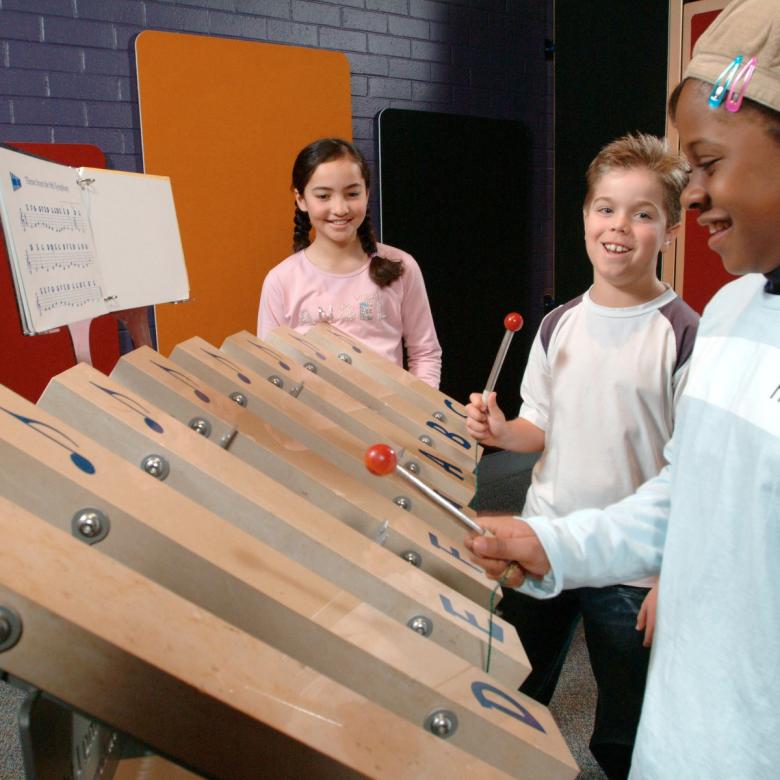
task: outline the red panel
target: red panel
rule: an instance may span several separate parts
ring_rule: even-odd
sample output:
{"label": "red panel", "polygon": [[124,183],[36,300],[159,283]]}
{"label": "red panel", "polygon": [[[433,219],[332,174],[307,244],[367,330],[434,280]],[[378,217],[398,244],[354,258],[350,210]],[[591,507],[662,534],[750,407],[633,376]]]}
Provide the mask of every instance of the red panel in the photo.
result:
{"label": "red panel", "polygon": [[[65,326],[56,332],[31,336],[23,335],[4,237],[0,230],[0,383],[35,403],[51,377],[75,365],[75,356],[69,332]],[[58,163],[74,166],[105,167],[105,157],[101,150],[92,145],[23,143],[7,144]],[[119,356],[119,346],[116,321],[113,315],[104,315],[92,321],[90,332],[90,346],[94,367],[105,373],[111,372]]]}
{"label": "red panel", "polygon": [[687,212],[685,216],[686,222],[685,245],[685,259],[683,279],[683,298],[693,308],[700,313],[712,297],[722,286],[736,278],[724,269],[720,256],[707,247],[708,231],[697,224],[697,212]]}
{"label": "red panel", "polygon": [[[735,278],[724,269],[720,257],[707,246],[708,232],[696,223],[697,212],[687,212],[685,216],[685,245],[684,250],[683,297],[690,306],[700,313],[718,289]],[[691,19],[691,48],[720,12],[716,10],[694,15]]]}
{"label": "red panel", "polygon": [[703,33],[720,13],[719,9],[697,14],[691,17],[691,54],[695,44]]}

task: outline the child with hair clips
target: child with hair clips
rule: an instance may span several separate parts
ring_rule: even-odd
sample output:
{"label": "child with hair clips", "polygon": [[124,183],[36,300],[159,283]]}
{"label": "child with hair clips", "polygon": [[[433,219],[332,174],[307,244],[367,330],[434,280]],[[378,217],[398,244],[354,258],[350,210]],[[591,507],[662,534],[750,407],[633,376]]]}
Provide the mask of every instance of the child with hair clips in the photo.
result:
{"label": "child with hair clips", "polygon": [[[421,271],[414,258],[399,249],[377,243],[368,212],[370,173],[366,160],[354,145],[339,138],[324,138],[313,142],[300,151],[293,166],[292,183],[295,199],[293,254],[268,273],[262,287],[258,318],[258,336],[262,338],[275,327],[285,324],[303,333],[319,321],[326,321],[362,341],[382,355],[402,366],[405,345],[409,372],[436,388],[440,384],[441,350],[436,333]],[[314,240],[309,239],[312,228],[316,231]]]}
{"label": "child with hair clips", "polygon": [[660,572],[657,620],[646,689],[631,771],[636,780],[683,778],[770,780],[780,775],[780,661],[780,378],[780,6],[776,0],[735,0],[722,11],[697,43],[681,84],[670,98],[670,113],[693,171],[681,199],[709,232],[709,247],[719,254],[726,270],[741,277],[722,288],[706,307],[693,351],[688,381],[678,407],[674,435],[666,451],[669,466],[629,497],[602,510],[583,510],[562,518],[487,518],[482,522],[499,537],[467,539],[475,558],[493,579],[500,577],[509,560],[517,560],[523,570],[508,577],[508,585],[543,598],[557,595],[563,588],[603,585]]}
{"label": "child with hair clips", "polygon": [[[507,422],[491,393],[486,408],[479,393],[471,395],[466,426],[476,439],[486,444],[520,452],[543,451],[533,470],[523,514],[559,517],[584,506],[605,507],[625,497],[664,467],[663,449],[672,434],[676,402],[683,389],[699,316],[656,276],[657,254],[668,246],[680,220],[679,196],[687,180],[687,164],[679,155],[670,153],[661,139],[640,133],[622,137],[605,146],[589,165],[583,210],[586,250],[593,268],[593,284],[587,292],[546,315],[535,337],[521,387],[523,401],[518,418]],[[508,590],[500,606],[502,616],[516,627],[533,670],[519,690],[546,705],[551,700],[578,621],[581,617],[599,697],[590,749],[611,780],[626,778],[642,703],[654,617],[654,596],[647,595],[655,580],[627,578],[625,584],[569,590],[543,602]],[[638,620],[646,639],[637,631]]]}

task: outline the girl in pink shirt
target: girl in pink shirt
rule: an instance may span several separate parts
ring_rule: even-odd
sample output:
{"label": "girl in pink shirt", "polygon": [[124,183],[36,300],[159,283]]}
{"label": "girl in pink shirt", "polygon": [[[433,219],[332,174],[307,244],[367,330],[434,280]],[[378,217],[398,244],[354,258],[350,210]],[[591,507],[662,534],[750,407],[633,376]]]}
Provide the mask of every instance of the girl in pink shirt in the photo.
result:
{"label": "girl in pink shirt", "polygon": [[[377,243],[368,213],[370,174],[366,160],[351,143],[337,138],[315,140],[298,154],[292,172],[295,207],[293,246],[295,253],[276,266],[267,274],[262,288],[258,318],[258,335],[261,339],[276,326],[287,325],[302,333],[317,322],[326,321],[358,339],[397,364],[402,366],[405,345],[409,372],[438,388],[441,366],[441,353],[420,268],[412,256],[398,249]],[[314,240],[309,239],[312,228],[316,231]]]}

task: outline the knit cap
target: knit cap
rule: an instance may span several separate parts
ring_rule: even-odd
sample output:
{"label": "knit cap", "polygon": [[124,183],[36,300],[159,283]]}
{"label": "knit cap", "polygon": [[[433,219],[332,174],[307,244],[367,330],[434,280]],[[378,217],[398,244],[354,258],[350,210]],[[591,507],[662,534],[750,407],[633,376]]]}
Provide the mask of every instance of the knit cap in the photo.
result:
{"label": "knit cap", "polygon": [[733,0],[716,18],[698,40],[695,46],[692,58],[684,73],[684,78],[692,77],[713,84],[738,55],[742,55],[746,63],[751,56],[757,59],[756,68],[743,93],[746,97],[780,112],[780,0]]}

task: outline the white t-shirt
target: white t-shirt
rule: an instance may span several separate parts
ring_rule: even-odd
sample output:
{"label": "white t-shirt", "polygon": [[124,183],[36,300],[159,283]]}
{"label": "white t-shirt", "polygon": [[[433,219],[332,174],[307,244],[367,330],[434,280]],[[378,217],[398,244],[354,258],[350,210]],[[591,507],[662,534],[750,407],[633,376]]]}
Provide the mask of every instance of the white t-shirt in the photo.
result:
{"label": "white t-shirt", "polygon": [[[606,307],[593,303],[588,292],[547,314],[534,340],[522,384],[520,416],[545,431],[545,450],[534,468],[522,515],[559,517],[585,507],[605,507],[633,493],[639,485],[657,474],[666,463],[662,452],[673,431],[676,403],[684,385],[699,316],[668,287],[660,296],[642,305],[620,308]],[[652,581],[630,583],[651,586]]]}

